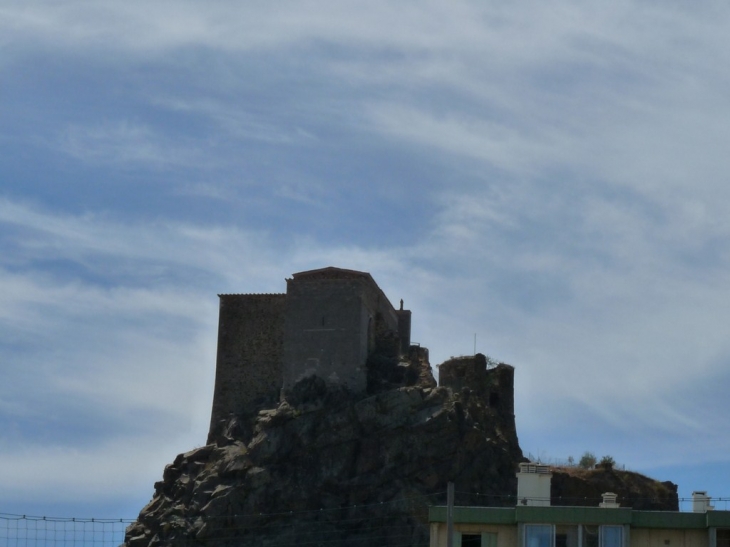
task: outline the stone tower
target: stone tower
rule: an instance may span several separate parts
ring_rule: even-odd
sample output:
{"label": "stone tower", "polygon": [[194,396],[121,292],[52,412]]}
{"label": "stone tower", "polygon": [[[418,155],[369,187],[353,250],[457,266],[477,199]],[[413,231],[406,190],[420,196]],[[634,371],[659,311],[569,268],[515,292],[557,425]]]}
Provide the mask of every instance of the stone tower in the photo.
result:
{"label": "stone tower", "polygon": [[407,355],[410,345],[410,310],[395,309],[369,273],[332,267],[296,273],[287,282],[286,294],[246,294],[220,295],[220,311],[216,376],[209,443],[231,415],[250,415],[261,409],[270,408],[299,381],[310,376],[319,376],[329,385],[338,385],[356,393],[365,391],[367,386],[366,363],[370,353],[389,344],[395,354]]}

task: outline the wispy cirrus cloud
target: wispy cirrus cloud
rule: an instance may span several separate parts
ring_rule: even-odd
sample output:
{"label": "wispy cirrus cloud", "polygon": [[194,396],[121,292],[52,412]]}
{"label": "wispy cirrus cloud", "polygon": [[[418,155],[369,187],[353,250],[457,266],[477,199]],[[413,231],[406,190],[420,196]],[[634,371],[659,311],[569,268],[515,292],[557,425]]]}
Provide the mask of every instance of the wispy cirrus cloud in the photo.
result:
{"label": "wispy cirrus cloud", "polygon": [[73,125],[67,128],[61,136],[59,146],[62,151],[84,162],[122,166],[127,168],[137,165],[143,164],[159,168],[167,166],[176,167],[190,167],[199,165],[204,159],[200,145],[187,144],[173,141],[167,136],[146,125],[122,121],[115,123],[107,123],[91,126]]}
{"label": "wispy cirrus cloud", "polygon": [[[48,466],[48,484],[67,484],[92,467],[94,480],[76,491],[98,493],[106,472],[132,484],[134,468],[149,465],[157,479],[171,452],[153,447],[153,430],[174,448],[204,437],[214,357],[216,292],[283,292],[286,275],[330,264],[370,271],[389,296],[414,310],[414,339],[430,347],[433,363],[476,348],[517,366],[518,425],[527,450],[542,442],[557,451],[596,449],[645,465],[690,461],[688,446],[701,447],[705,460],[727,448],[712,432],[725,430],[726,396],[712,386],[725,384],[730,353],[724,330],[728,310],[727,129],[727,80],[722,70],[730,10],[719,2],[691,6],[623,1],[600,5],[569,2],[498,5],[469,2],[286,2],[282,4],[112,1],[10,2],[0,4],[1,70],[9,83],[0,148],[4,193],[0,202],[0,352],[2,381],[0,411],[6,435],[0,448],[3,487]],[[44,441],[69,474],[58,480],[46,453],[30,457]],[[142,447],[128,466],[122,444]]]}

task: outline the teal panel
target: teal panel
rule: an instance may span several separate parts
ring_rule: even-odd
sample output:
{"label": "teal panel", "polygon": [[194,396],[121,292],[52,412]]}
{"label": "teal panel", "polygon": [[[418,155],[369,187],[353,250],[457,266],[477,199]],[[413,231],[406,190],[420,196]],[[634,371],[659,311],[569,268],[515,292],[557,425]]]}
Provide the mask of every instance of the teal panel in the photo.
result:
{"label": "teal panel", "polygon": [[670,511],[634,511],[631,525],[635,528],[653,528],[676,529],[701,529],[707,527],[707,521],[705,513],[685,513]]}
{"label": "teal panel", "polygon": [[721,511],[709,511],[706,513],[707,519],[707,523],[709,527],[730,528],[730,511]]}
{"label": "teal panel", "polygon": [[516,511],[516,518],[517,522],[532,523],[573,524],[630,524],[632,509],[626,508],[571,507],[563,506],[542,507],[531,506],[517,506]]}
{"label": "teal panel", "polygon": [[[479,507],[454,507],[454,522],[465,524],[511,524],[522,523],[568,525],[582,524],[597,525],[605,524],[612,525],[630,525],[634,528],[697,529],[712,527],[719,528],[730,528],[730,511],[709,511],[705,513],[687,513],[668,511],[633,511],[629,508],[570,507],[562,506],[543,507],[533,506],[518,506],[507,508]],[[431,506],[429,510],[429,522],[446,522],[446,506]]]}
{"label": "teal panel", "polygon": [[[515,508],[469,507],[460,507],[458,506],[454,508],[454,522],[465,524],[515,524]],[[433,506],[429,508],[429,522],[446,522],[447,512],[446,506]]]}
{"label": "teal panel", "polygon": [[429,522],[446,522],[446,518],[447,514],[446,511],[446,507],[442,506],[429,506]]}

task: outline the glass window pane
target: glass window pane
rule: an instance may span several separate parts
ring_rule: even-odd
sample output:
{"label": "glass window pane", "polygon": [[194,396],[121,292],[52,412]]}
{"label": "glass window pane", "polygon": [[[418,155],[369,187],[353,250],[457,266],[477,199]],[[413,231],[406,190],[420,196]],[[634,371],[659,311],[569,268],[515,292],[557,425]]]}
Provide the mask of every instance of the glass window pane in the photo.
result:
{"label": "glass window pane", "polygon": [[578,547],[578,526],[564,525],[555,526],[555,547]]}
{"label": "glass window pane", "polygon": [[602,535],[601,547],[622,547],[622,536],[623,528],[620,526],[601,526],[601,537]]}
{"label": "glass window pane", "polygon": [[552,541],[553,535],[553,525],[525,525],[525,547],[553,547]]}
{"label": "glass window pane", "polygon": [[583,527],[583,547],[599,547],[598,534],[598,526],[589,526],[587,525]]}

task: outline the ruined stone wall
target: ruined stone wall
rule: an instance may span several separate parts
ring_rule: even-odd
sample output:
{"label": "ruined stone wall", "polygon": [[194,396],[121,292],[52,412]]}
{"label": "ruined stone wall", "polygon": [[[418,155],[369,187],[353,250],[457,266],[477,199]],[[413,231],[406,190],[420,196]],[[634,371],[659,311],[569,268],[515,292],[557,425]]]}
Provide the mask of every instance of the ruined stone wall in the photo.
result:
{"label": "ruined stone wall", "polygon": [[488,390],[487,395],[490,408],[501,418],[500,423],[500,432],[507,438],[517,438],[515,419],[514,400],[514,367],[508,364],[500,363],[495,367],[487,370],[487,382]]}
{"label": "ruined stone wall", "polygon": [[501,364],[491,368],[487,368],[487,359],[482,353],[474,356],[469,356],[453,358],[439,365],[439,385],[450,388],[456,393],[466,388],[478,394],[498,415],[507,416],[514,416],[514,369],[511,365]]}
{"label": "ruined stone wall", "polygon": [[480,390],[485,387],[487,375],[486,362],[486,358],[480,354],[477,356],[464,356],[450,359],[439,365],[439,385],[452,388],[455,391],[460,391],[465,387],[474,390]]}
{"label": "ruined stone wall", "polygon": [[236,295],[220,295],[219,329],[215,387],[208,443],[212,440],[231,414],[252,414],[262,408],[273,407],[278,400],[282,382],[281,364],[286,294],[240,294]]}

